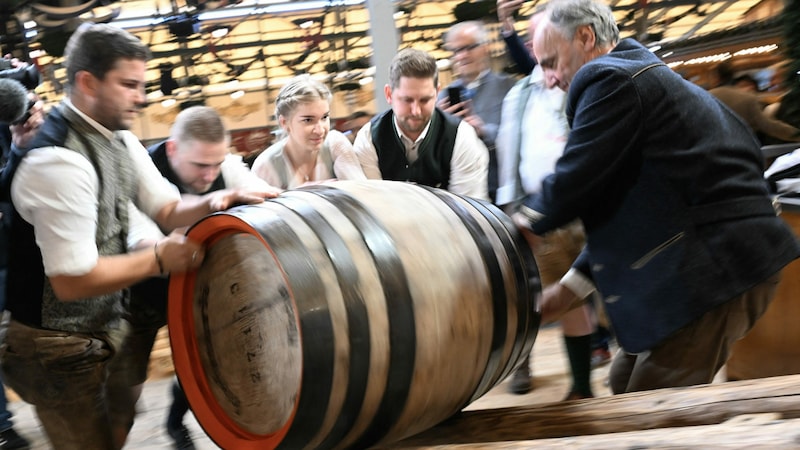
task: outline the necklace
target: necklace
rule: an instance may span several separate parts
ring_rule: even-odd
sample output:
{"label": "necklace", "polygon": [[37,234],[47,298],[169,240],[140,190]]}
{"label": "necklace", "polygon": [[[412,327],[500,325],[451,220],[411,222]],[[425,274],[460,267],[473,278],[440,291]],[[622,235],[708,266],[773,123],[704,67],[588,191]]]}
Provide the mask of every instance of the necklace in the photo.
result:
{"label": "necklace", "polygon": [[301,159],[308,159],[306,158],[298,158],[290,152],[287,152],[288,159],[294,169],[296,176],[306,182],[312,181],[316,165],[316,154],[311,155],[313,157],[310,161],[302,162],[298,161]]}
{"label": "necklace", "polygon": [[311,167],[300,165],[296,167],[295,172],[298,178],[302,179],[304,182],[308,182],[312,180],[314,173],[315,165],[312,165]]}

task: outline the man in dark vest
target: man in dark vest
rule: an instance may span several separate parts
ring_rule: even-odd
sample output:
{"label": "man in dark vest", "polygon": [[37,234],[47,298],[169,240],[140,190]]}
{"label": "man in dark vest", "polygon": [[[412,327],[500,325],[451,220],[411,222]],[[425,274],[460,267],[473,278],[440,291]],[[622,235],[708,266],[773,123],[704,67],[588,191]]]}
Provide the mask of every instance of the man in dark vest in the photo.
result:
{"label": "man in dark vest", "polygon": [[[38,131],[43,121],[43,115],[41,102],[36,102],[32,108],[29,117],[23,122],[19,121],[12,124],[0,123],[0,168],[4,169],[13,147],[25,148]],[[8,197],[8,192],[3,192],[0,198],[0,313],[5,309],[5,287],[7,271],[9,236],[13,208]],[[12,420],[12,413],[8,410],[5,389],[0,378],[0,450],[26,449],[30,448],[29,442],[14,430]]]}
{"label": "man in dark vest", "polygon": [[390,68],[390,83],[384,87],[385,96],[392,108],[375,117],[361,128],[353,144],[366,178],[414,182],[420,184],[445,189],[454,193],[488,200],[487,180],[489,155],[486,147],[469,124],[436,108],[436,101],[438,89],[438,71],[435,60],[429,53],[409,48],[400,51],[394,58]]}
{"label": "man in dark vest", "polygon": [[[276,196],[280,190],[269,185],[249,170],[240,157],[228,151],[230,140],[221,117],[213,108],[202,106],[193,106],[178,114],[172,127],[170,138],[149,148],[151,158],[162,175],[184,195],[203,195],[228,189],[245,189],[269,192]],[[133,423],[136,403],[146,380],[150,354],[159,329],[167,324],[168,277],[153,277],[132,286],[128,320],[131,325],[131,333],[123,344],[119,369],[128,380],[128,384],[134,388],[126,406],[129,423]],[[183,423],[183,418],[189,407],[186,397],[176,380],[171,389],[173,397],[166,423],[167,432],[178,449],[193,449],[194,445],[187,429]],[[130,227],[127,245],[131,248],[148,248],[164,236],[155,223],[144,217],[137,227]]]}
{"label": "man in dark vest", "polygon": [[50,113],[27,151],[13,151],[7,167],[14,214],[11,225],[6,308],[12,315],[0,353],[6,384],[34,407],[52,446],[61,449],[120,449],[124,444],[130,424],[122,422],[115,408],[120,397],[115,372],[109,372],[129,327],[124,319],[127,286],[155,275],[197,269],[204,258],[204,248],[176,232],[147,248],[127,252],[127,236],[134,205],[166,230],[190,225],[206,215],[240,202],[261,202],[268,193],[234,191],[182,200],[177,191],[162,177],[135,136],[128,131],[144,102],[146,61],[150,53],[144,43],[126,31],[107,25],[85,24],[73,33],[64,51],[69,96]]}

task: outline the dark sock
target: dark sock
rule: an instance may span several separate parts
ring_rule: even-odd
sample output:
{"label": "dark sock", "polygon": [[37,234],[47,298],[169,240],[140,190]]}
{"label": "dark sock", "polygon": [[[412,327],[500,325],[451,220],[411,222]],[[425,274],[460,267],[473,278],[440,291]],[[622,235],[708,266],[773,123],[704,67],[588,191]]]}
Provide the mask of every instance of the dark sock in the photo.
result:
{"label": "dark sock", "polygon": [[185,395],[178,382],[174,381],[171,388],[173,400],[168,413],[167,422],[167,427],[171,429],[176,429],[181,427],[183,423],[183,418],[185,414],[189,409],[189,405]]}
{"label": "dark sock", "polygon": [[576,392],[585,396],[593,396],[591,385],[591,354],[592,350],[591,343],[591,335],[583,336],[564,336],[566,348],[572,374],[572,385],[571,392]]}

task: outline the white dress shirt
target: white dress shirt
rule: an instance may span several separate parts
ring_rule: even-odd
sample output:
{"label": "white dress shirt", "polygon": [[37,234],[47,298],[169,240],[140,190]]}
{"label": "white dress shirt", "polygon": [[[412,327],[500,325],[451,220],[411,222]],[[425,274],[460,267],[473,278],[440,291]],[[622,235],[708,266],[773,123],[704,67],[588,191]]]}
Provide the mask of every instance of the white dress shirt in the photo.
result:
{"label": "white dress shirt", "polygon": [[[458,127],[450,165],[450,175],[448,191],[458,194],[488,200],[488,188],[487,184],[489,155],[488,150],[471,125],[462,120]],[[382,179],[378,161],[377,152],[372,140],[370,121],[361,128],[354,142],[354,148],[364,173],[368,179]],[[416,162],[418,147],[429,131],[430,121],[417,139],[413,141],[404,135],[395,122],[395,128],[403,143],[406,148],[406,156],[409,162]]]}
{"label": "white dress shirt", "polygon": [[[96,243],[96,235],[99,180],[94,168],[89,160],[77,152],[61,147],[44,147],[31,150],[21,162],[13,179],[11,187],[12,200],[21,217],[33,225],[36,242],[41,250],[45,274],[49,276],[61,275],[76,276],[87,274],[96,266],[99,255]],[[161,175],[152,162],[146,150],[130,131],[111,132],[73,107],[67,99],[65,105],[73,109],[91,125],[110,139],[115,135],[123,140],[130,154],[138,179],[137,206],[153,218],[163,207],[180,200],[179,194]]]}
{"label": "white dress shirt", "polygon": [[[523,83],[518,83],[512,88],[504,99],[500,126],[496,143],[496,150],[498,158],[499,184],[497,192],[497,202],[500,206],[521,200],[522,196],[538,193],[545,177],[554,172],[556,162],[563,153],[569,131],[569,125],[564,112],[566,93],[558,89],[548,89],[544,83],[543,72],[538,64],[527,80],[529,90],[527,99],[519,98],[523,91]],[[576,270],[570,269],[559,281],[582,299],[589,296],[596,289],[592,282]],[[519,117],[520,101],[525,101],[524,113]]]}

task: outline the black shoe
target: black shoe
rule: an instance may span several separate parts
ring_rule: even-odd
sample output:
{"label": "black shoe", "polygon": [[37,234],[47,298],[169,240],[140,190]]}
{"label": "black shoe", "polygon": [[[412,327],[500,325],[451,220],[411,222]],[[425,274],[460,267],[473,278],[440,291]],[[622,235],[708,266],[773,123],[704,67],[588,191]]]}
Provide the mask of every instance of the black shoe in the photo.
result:
{"label": "black shoe", "polygon": [[167,431],[169,435],[174,441],[174,447],[177,449],[194,450],[195,448],[190,434],[187,428],[183,424],[177,428],[167,427]]}
{"label": "black shoe", "polygon": [[531,378],[530,369],[527,364],[524,364],[516,370],[513,375],[509,387],[510,392],[514,394],[520,395],[528,393],[531,389]]}
{"label": "black shoe", "polygon": [[561,401],[570,401],[587,399],[594,398],[594,397],[590,392],[589,394],[583,393],[576,391],[572,391]]}
{"label": "black shoe", "polygon": [[24,438],[18,434],[16,432],[13,428],[10,428],[1,432],[0,433],[0,449],[5,450],[25,450],[30,449],[30,443]]}

